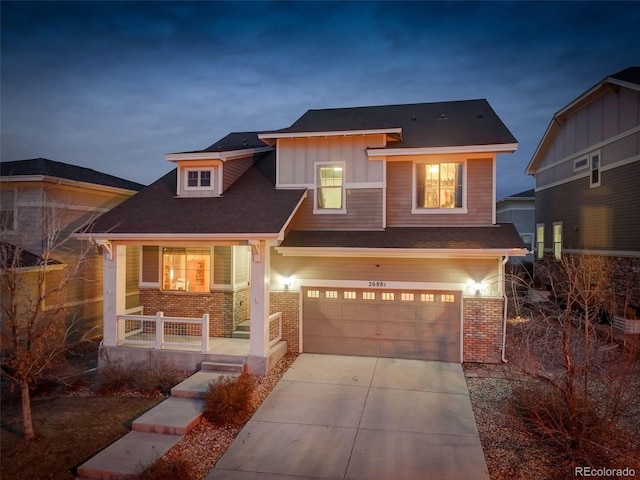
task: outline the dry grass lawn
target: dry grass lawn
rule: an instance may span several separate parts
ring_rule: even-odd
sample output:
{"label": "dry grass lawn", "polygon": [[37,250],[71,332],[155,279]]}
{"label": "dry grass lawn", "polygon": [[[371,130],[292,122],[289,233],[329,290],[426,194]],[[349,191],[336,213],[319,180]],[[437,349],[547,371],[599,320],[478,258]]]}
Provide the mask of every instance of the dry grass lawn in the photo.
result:
{"label": "dry grass lawn", "polygon": [[22,431],[20,402],[3,403],[1,413],[2,428],[0,435],[1,457],[0,478],[18,480],[37,480],[42,479],[71,480],[75,478],[71,471],[97,452],[128,432],[132,421],[137,417],[160,402],[162,398],[98,397],[59,397],[35,399],[32,404],[34,421],[37,439],[26,443],[22,439]]}

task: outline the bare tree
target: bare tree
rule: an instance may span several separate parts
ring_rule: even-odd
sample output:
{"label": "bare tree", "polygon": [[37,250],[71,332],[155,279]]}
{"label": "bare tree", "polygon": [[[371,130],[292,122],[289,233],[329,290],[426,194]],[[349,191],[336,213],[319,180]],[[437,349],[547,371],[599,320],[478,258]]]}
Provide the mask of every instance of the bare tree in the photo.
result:
{"label": "bare tree", "polygon": [[[629,344],[619,345],[613,342],[612,327],[607,325],[615,308],[615,302],[610,265],[604,257],[592,255],[574,256],[566,255],[556,262],[539,262],[536,266],[537,274],[548,289],[545,296],[532,289],[526,290],[515,288],[514,309],[521,321],[511,331],[514,348],[511,353],[511,360],[539,380],[520,384],[514,390],[516,407],[528,424],[545,438],[559,446],[578,463],[615,450],[603,447],[604,432],[610,432],[626,408],[631,407],[640,390],[638,375],[640,368],[636,353]],[[532,284],[531,279],[514,277],[510,280],[516,284]]]}
{"label": "bare tree", "polygon": [[20,388],[25,439],[30,440],[35,437],[31,412],[31,388],[71,346],[69,340],[73,337],[77,342],[90,332],[78,335],[76,319],[68,319],[65,305],[67,290],[74,281],[82,281],[82,274],[90,249],[90,245],[83,245],[71,236],[75,225],[65,217],[64,208],[51,208],[45,207],[41,225],[37,225],[36,231],[42,232],[42,250],[38,255],[25,250],[27,234],[10,234],[6,224],[1,226],[0,241],[0,278],[2,290],[1,309],[1,373],[12,385]]}

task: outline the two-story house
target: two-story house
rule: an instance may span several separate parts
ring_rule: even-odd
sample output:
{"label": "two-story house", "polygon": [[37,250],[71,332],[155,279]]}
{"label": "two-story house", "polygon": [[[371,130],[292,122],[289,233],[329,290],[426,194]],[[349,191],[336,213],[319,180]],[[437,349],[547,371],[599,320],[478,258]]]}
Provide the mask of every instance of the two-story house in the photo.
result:
{"label": "two-story house", "polygon": [[[264,373],[287,351],[411,358],[451,361],[499,362],[504,354],[505,302],[503,272],[508,257],[525,255],[527,251],[513,225],[496,223],[496,155],[516,151],[517,141],[485,100],[311,110],[287,128],[266,132],[232,133],[204,150],[166,155],[177,168],[105,215],[78,236],[102,244],[105,251],[105,332],[103,349],[110,357],[152,359],[162,354],[189,366],[228,353],[244,356],[250,372]],[[125,315],[123,274],[131,252],[140,252],[140,300],[144,315]],[[249,318],[249,340],[229,337]]]}
{"label": "two-story house", "polygon": [[532,264],[534,259],[533,255],[535,232],[535,190],[531,189],[522,192],[507,196],[497,201],[496,210],[496,217],[498,222],[502,223],[506,222],[513,223],[527,249],[531,252],[524,257],[515,257],[512,263],[517,264],[525,263]]}
{"label": "two-story house", "polygon": [[640,314],[640,216],[633,206],[637,200],[640,181],[640,67],[635,66],[608,76],[554,114],[525,172],[535,177],[536,243],[536,260],[547,259],[558,260],[564,255],[592,256],[606,259],[611,273],[601,281],[609,281],[615,291],[614,313],[621,317],[634,318]]}
{"label": "two-story house", "polygon": [[[64,298],[51,294],[45,300],[45,310],[53,305],[63,305],[69,320],[77,324],[75,330],[82,334],[94,329],[94,336],[100,337],[102,325],[102,259],[95,250],[82,254],[88,248],[72,237],[74,231],[133,195],[141,189],[143,185],[91,169],[42,158],[2,162],[0,166],[0,238],[3,249],[3,268],[9,267],[19,270],[20,302],[24,304],[21,308],[29,308],[26,303],[33,302],[38,296],[30,290],[37,289],[38,281],[44,281],[45,291],[53,290],[61,277],[77,270],[72,281],[64,291]],[[137,304],[137,275],[127,284],[128,304]],[[2,304],[11,301],[8,291],[2,291]],[[41,255],[46,255],[48,263],[43,271]],[[11,260],[16,251],[21,259],[14,264]],[[84,260],[79,264],[78,260],[82,255]],[[130,263],[137,261],[131,256]]]}

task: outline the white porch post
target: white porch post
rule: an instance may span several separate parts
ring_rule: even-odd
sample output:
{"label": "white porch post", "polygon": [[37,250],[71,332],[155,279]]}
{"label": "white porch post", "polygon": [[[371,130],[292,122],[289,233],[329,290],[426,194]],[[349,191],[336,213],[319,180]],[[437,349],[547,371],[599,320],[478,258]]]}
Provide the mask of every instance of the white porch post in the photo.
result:
{"label": "white porch post", "polygon": [[109,249],[105,244],[103,263],[103,341],[105,346],[116,346],[118,342],[118,328],[117,316],[125,313],[126,305],[126,246],[122,245],[111,244]]}
{"label": "white porch post", "polygon": [[251,244],[252,253],[250,295],[251,299],[250,318],[250,357],[260,357],[251,362],[254,365],[264,363],[266,371],[266,358],[269,352],[269,294],[270,272],[270,248],[264,239]]}

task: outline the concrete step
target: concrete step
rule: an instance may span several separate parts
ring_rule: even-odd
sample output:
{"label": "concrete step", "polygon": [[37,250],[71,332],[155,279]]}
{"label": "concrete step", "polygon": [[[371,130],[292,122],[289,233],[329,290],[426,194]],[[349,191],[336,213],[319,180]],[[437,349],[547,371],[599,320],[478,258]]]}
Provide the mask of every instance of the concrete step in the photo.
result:
{"label": "concrete step", "polygon": [[246,331],[241,331],[235,330],[237,331],[232,332],[232,338],[239,339],[250,339],[250,333]]}
{"label": "concrete step", "polygon": [[236,362],[205,361],[203,361],[200,367],[200,371],[210,372],[225,373],[234,373],[241,374],[245,366],[244,361]]}
{"label": "concrete step", "polygon": [[221,376],[237,376],[236,374],[215,372],[198,371],[194,374],[182,382],[171,389],[171,396],[179,398],[204,398],[208,390],[209,384],[216,381]]}
{"label": "concrete step", "polygon": [[133,431],[175,435],[186,435],[200,422],[204,405],[204,401],[198,398],[188,398],[170,397],[135,420],[132,424]]}
{"label": "concrete step", "polygon": [[78,478],[89,480],[115,480],[135,477],[140,474],[172,447],[181,439],[182,435],[173,435],[132,431],[97,454],[78,468]]}
{"label": "concrete step", "polygon": [[250,330],[250,322],[251,321],[247,320],[237,325],[236,330],[236,331],[240,331],[249,332]]}

